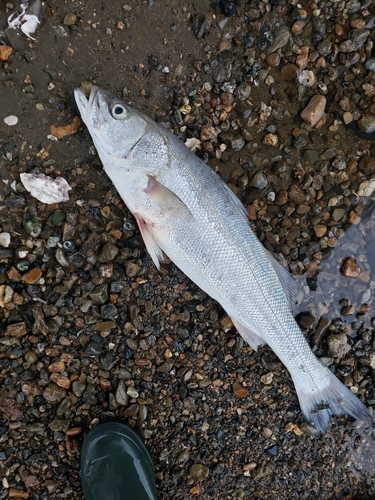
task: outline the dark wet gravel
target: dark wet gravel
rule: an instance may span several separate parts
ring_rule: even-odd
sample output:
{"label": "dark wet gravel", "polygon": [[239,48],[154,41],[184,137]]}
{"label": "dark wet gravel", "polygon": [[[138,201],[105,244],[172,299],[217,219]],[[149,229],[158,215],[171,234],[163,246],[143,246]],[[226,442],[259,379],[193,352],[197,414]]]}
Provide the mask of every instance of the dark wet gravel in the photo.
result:
{"label": "dark wet gravel", "polygon": [[[47,137],[51,128],[72,124],[77,113],[72,91],[83,82],[93,82],[119,95],[187,141],[222,176],[246,206],[253,228],[266,247],[288,265],[301,286],[296,316],[316,355],[369,407],[375,405],[374,221],[375,131],[375,59],[373,55],[375,11],[371,2],[355,0],[339,2],[215,2],[155,1],[150,9],[145,2],[50,2],[42,8],[35,42],[7,30],[6,18],[17,9],[17,2],[0,2],[0,43],[14,50],[0,48],[0,90],[0,387],[0,498],[81,499],[79,464],[81,441],[89,428],[107,417],[122,417],[144,436],[154,459],[160,499],[375,499],[375,435],[370,428],[358,427],[348,418],[335,418],[323,438],[302,418],[293,384],[284,367],[267,347],[254,354],[236,333],[221,307],[193,285],[171,262],[158,273],[146,251],[134,221],[105,174],[84,127],[56,142]],[[69,202],[47,206],[28,195],[20,181],[20,172],[64,177],[72,188]],[[11,127],[2,120],[13,114],[19,122]]]}

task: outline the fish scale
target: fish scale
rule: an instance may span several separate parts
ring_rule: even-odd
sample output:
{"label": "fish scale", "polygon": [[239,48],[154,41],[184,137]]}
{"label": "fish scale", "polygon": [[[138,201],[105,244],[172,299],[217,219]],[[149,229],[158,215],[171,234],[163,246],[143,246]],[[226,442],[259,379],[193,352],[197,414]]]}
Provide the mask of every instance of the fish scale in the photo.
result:
{"label": "fish scale", "polygon": [[348,414],[357,419],[370,420],[372,415],[358,398],[333,375],[330,370],[315,357],[291,313],[291,291],[294,287],[290,277],[265,249],[251,230],[246,211],[238,199],[221,178],[170,132],[115,97],[94,86],[88,100],[78,88],[75,95],[81,115],[91,135],[106,172],[124,201],[135,216],[147,248],[156,266],[163,260],[163,251],[195,284],[220,303],[231,318],[238,331],[254,349],[265,343],[271,347],[291,374],[305,418],[314,424],[318,431],[324,431],[328,427],[330,415]]}

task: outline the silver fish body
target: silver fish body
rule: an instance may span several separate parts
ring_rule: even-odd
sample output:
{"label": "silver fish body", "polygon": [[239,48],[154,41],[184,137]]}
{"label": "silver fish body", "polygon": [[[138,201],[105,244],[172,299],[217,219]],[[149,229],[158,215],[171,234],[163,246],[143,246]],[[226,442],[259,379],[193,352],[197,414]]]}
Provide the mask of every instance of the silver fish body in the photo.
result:
{"label": "silver fish body", "polygon": [[318,431],[325,431],[331,414],[348,414],[357,419],[371,419],[370,413],[357,397],[336,378],[312,353],[291,312],[290,302],[293,288],[290,277],[264,248],[251,230],[245,209],[223,180],[206,165],[177,138],[163,127],[103,90],[93,86],[89,101],[78,88],[75,95],[81,115],[91,135],[106,172],[137,221],[148,251],[157,267],[163,260],[163,252],[198,286],[221,304],[244,339],[255,349],[262,344],[268,344],[287,368],[292,377],[305,418],[313,423]]}

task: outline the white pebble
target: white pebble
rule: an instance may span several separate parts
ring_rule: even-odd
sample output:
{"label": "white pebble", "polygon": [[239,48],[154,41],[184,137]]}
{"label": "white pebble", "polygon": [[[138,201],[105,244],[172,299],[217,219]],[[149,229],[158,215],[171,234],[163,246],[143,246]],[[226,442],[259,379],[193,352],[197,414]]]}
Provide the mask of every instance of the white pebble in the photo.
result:
{"label": "white pebble", "polygon": [[185,141],[185,145],[190,149],[193,151],[201,144],[201,141],[195,138],[189,138]]}
{"label": "white pebble", "polygon": [[10,115],[5,118],[4,119],[5,124],[7,124],[9,126],[13,126],[17,124],[18,122],[18,117],[14,115]]}
{"label": "white pebble", "polygon": [[11,238],[10,234],[7,232],[4,232],[0,233],[0,246],[7,248],[10,244]]}
{"label": "white pebble", "polygon": [[358,196],[371,196],[373,192],[375,189],[375,179],[371,179],[366,181],[365,181],[360,184],[358,190]]}
{"label": "white pebble", "polygon": [[139,395],[138,391],[136,391],[134,387],[130,386],[129,386],[127,390],[127,393],[130,397],[135,399],[139,397]]}

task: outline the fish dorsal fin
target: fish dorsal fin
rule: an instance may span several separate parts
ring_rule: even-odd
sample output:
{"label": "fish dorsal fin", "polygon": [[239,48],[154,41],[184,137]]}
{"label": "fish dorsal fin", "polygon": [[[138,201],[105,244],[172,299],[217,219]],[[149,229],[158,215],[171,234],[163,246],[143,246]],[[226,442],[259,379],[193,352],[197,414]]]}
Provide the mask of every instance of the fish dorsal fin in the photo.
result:
{"label": "fish dorsal fin", "polygon": [[299,291],[299,285],[285,268],[277,261],[273,255],[268,252],[268,256],[278,276],[284,291],[289,302],[290,308],[293,313],[296,307],[296,298]]}
{"label": "fish dorsal fin", "polygon": [[164,263],[164,259],[162,250],[157,243],[156,243],[148,229],[147,224],[143,221],[144,220],[135,214],[134,216],[136,220],[142,236],[144,242],[148,252],[150,255],[156,267],[160,270],[160,263]]}
{"label": "fish dorsal fin", "polygon": [[153,201],[160,209],[162,213],[171,212],[176,216],[180,218],[193,220],[193,217],[189,209],[183,202],[180,198],[169,189],[156,180],[152,175],[148,175],[148,183],[144,191]]}

